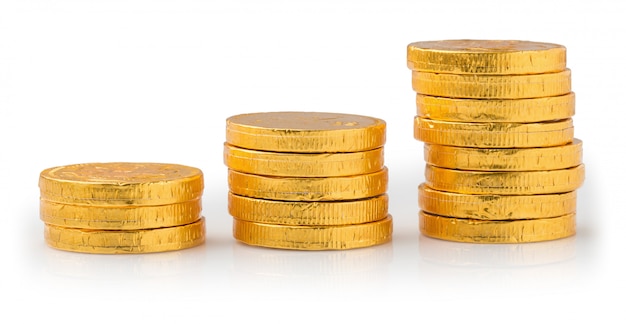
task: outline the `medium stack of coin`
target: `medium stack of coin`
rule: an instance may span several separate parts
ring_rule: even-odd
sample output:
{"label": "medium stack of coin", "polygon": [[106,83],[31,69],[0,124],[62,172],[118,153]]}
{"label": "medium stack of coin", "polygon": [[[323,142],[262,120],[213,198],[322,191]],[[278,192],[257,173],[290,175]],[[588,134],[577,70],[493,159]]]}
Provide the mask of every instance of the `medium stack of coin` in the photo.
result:
{"label": "medium stack of coin", "polygon": [[201,213],[201,200],[204,186],[202,170],[192,167],[174,164],[148,163],[89,163],[55,167],[44,170],[40,173],[39,181],[40,195],[40,218],[45,223],[44,236],[46,244],[57,249],[78,252],[106,254],[119,254],[161,252],[189,248],[202,244],[205,240],[205,223]]}
{"label": "medium stack of coin", "polygon": [[383,148],[386,134],[386,123],[380,119],[358,115],[312,112],[266,112],[232,116],[226,120],[226,142],[224,146],[224,162],[228,169],[228,209],[233,218],[233,236],[237,240],[250,245],[274,248],[304,250],[333,250],[365,247],[389,242],[392,234],[392,219],[388,212],[388,198],[386,194],[388,175],[384,162]]}
{"label": "medium stack of coin", "polygon": [[424,157],[426,161],[425,183],[419,185],[420,231],[430,237],[461,242],[500,243],[535,242],[562,238],[575,234],[576,191],[583,183],[582,142],[573,137],[574,94],[571,90],[570,70],[566,68],[566,49],[562,45],[524,41],[461,40],[412,42],[407,48],[407,63],[412,72],[412,86],[417,95],[417,115],[414,121],[414,137],[424,143]]}

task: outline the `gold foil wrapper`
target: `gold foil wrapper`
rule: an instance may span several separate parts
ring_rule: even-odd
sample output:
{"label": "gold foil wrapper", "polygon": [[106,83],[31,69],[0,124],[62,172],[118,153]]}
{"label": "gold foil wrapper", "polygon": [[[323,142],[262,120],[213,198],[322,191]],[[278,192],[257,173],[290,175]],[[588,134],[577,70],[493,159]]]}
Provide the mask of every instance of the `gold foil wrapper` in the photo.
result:
{"label": "gold foil wrapper", "polygon": [[565,95],[571,92],[571,71],[567,69],[560,72],[529,75],[487,75],[469,74],[465,75],[451,74],[443,74],[412,71],[412,82],[413,90],[420,94],[435,96],[457,98],[498,99],[515,99],[545,97]]}
{"label": "gold foil wrapper", "polygon": [[436,120],[463,122],[502,122],[529,123],[559,120],[570,118],[575,114],[575,94],[571,92],[561,96],[520,99],[477,99],[455,98],[438,97],[416,94],[417,115],[424,118]]}
{"label": "gold foil wrapper", "polygon": [[385,142],[386,123],[381,119],[365,116],[333,113],[311,112],[267,112],[232,116],[226,120],[226,142],[231,145],[254,150],[280,152],[318,153],[335,152],[355,152],[371,150],[383,146]]}
{"label": "gold foil wrapper", "polygon": [[200,218],[202,209],[201,198],[185,202],[165,205],[143,206],[106,206],[108,207],[63,204],[45,200],[40,200],[40,219],[45,223],[61,227],[68,227],[88,229],[117,230],[127,230],[146,229],[177,226],[192,223]]}
{"label": "gold foil wrapper", "polygon": [[200,198],[203,190],[203,175],[200,169],[183,165],[154,163],[88,163],[56,167],[47,169],[40,173],[39,184],[41,198],[53,202],[68,204],[97,206],[142,205],[163,205],[188,201]]}
{"label": "gold foil wrapper", "polygon": [[240,148],[226,144],[224,144],[224,162],[228,168],[241,172],[261,175],[295,177],[324,177],[349,176],[369,173],[380,171],[384,165],[384,152],[382,147],[368,151],[344,153],[292,153],[259,151]]}
{"label": "gold foil wrapper", "polygon": [[427,213],[450,217],[487,220],[504,220],[550,218],[576,213],[576,191],[554,194],[532,195],[514,195],[480,194],[464,194],[441,191],[430,188],[424,184],[420,184],[418,194],[419,207]]}
{"label": "gold foil wrapper", "polygon": [[61,227],[45,223],[44,232],[44,237],[47,244],[54,248],[68,251],[101,254],[127,254],[161,252],[185,249],[200,245],[205,242],[205,222],[203,217],[193,223],[179,226],[153,229],[137,230],[96,230]]}
{"label": "gold foil wrapper", "polygon": [[452,122],[426,119],[416,116],[414,120],[414,139],[427,143],[451,146],[487,148],[517,148],[544,147],[564,145],[574,141],[574,131],[573,120],[569,119],[539,123],[468,123]]}
{"label": "gold foil wrapper", "polygon": [[472,171],[441,168],[427,164],[425,170],[426,185],[437,190],[460,193],[471,194],[525,195],[561,193],[573,191],[580,187],[584,180],[584,164],[571,168],[558,170],[540,171]]}
{"label": "gold foil wrapper", "polygon": [[466,170],[481,170],[496,171],[500,170],[519,171],[553,170],[574,167],[582,163],[582,142],[575,138],[572,143],[560,146],[532,148],[495,149],[489,148],[475,148],[448,146],[429,144],[424,144],[424,159],[429,164],[444,168]]}
{"label": "gold foil wrapper", "polygon": [[312,202],[277,201],[245,197],[228,193],[228,207],[230,215],[237,219],[251,222],[284,225],[347,225],[373,222],[386,218],[388,213],[388,196],[384,194],[376,197],[366,199],[346,201]]}
{"label": "gold foil wrapper", "polygon": [[566,47],[557,44],[514,40],[473,40],[463,39],[458,40],[423,41],[411,43],[407,47],[407,66],[413,70],[440,73],[467,74],[536,74],[563,71],[566,67]]}
{"label": "gold foil wrapper", "polygon": [[291,177],[279,177],[263,176],[243,173],[232,170],[228,170],[228,180],[230,191],[235,194],[248,197],[274,200],[293,201],[320,201],[353,200],[378,196],[386,193],[388,182],[388,172],[386,167],[380,171],[372,173],[354,176],[338,177],[313,178]]}
{"label": "gold foil wrapper", "polygon": [[419,227],[422,234],[431,237],[450,241],[480,243],[521,243],[546,241],[564,238],[574,235],[576,231],[575,213],[557,217],[549,218],[514,220],[480,220],[445,217],[426,213],[422,211],[419,214]]}
{"label": "gold foil wrapper", "polygon": [[392,217],[388,216],[382,220],[368,223],[351,225],[335,226],[292,226],[257,223],[234,219],[233,228],[233,235],[235,239],[246,244],[271,248],[305,250],[341,250],[367,247],[385,243],[391,241],[393,228],[392,223]]}

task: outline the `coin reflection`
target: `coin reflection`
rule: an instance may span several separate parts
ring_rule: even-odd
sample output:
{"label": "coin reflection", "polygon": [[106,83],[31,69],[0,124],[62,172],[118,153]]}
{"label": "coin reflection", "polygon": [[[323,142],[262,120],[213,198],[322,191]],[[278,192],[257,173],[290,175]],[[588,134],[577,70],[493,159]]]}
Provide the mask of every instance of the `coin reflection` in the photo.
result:
{"label": "coin reflection", "polygon": [[364,248],[336,251],[297,251],[255,247],[238,243],[233,245],[233,283],[237,288],[245,290],[285,289],[291,290],[295,287],[312,287],[320,289],[354,288],[354,283],[370,282],[375,285],[384,283],[388,275],[389,266],[393,258],[393,251],[391,243]]}
{"label": "coin reflection", "polygon": [[45,271],[52,275],[74,279],[97,280],[117,280],[122,277],[126,280],[141,280],[157,278],[173,277],[200,272],[206,262],[206,246],[202,245],[192,248],[183,250],[157,253],[127,255],[129,254],[108,255],[80,253],[64,251],[51,248],[47,248],[44,255],[45,261]]}
{"label": "coin reflection", "polygon": [[557,240],[535,243],[513,244],[477,244],[453,242],[435,239],[420,235],[419,240],[419,271],[420,277],[433,279],[424,283],[436,285],[445,282],[445,286],[457,285],[462,286],[470,286],[484,284],[504,286],[522,287],[526,284],[539,282],[549,285],[555,285],[573,281],[577,278],[576,247],[576,236]]}

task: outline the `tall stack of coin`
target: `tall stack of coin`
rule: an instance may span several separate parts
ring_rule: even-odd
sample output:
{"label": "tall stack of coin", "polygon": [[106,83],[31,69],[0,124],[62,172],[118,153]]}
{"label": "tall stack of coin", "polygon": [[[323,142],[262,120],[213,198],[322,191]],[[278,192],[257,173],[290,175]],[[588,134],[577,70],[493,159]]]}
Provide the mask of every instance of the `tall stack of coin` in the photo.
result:
{"label": "tall stack of coin", "polygon": [[170,251],[193,247],[202,244],[205,240],[205,223],[201,213],[201,199],[204,186],[202,172],[197,168],[174,164],[148,163],[86,163],[49,168],[41,172],[39,180],[40,196],[40,218],[45,224],[44,237],[47,244],[58,249],[77,252],[108,254],[141,253]]}
{"label": "tall stack of coin", "polygon": [[392,219],[388,212],[387,182],[389,173],[384,165],[384,147],[387,125],[381,119],[358,115],[312,112],[265,112],[232,116],[226,120],[226,142],[224,146],[224,162],[228,168],[228,182],[229,186],[228,203],[229,212],[233,217],[233,236],[237,240],[250,245],[286,249],[309,250],[329,250],[359,248],[385,243],[392,238]]}
{"label": "tall stack of coin", "polygon": [[412,70],[412,85],[417,94],[417,113],[414,126],[415,139],[425,142],[424,155],[426,161],[425,182],[419,186],[420,231],[427,236],[453,241],[491,243],[537,242],[575,235],[576,189],[583,183],[582,142],[573,137],[574,94],[571,90],[570,70],[566,68],[566,49],[562,45],[523,41],[461,40],[415,42],[407,46],[408,67]]}

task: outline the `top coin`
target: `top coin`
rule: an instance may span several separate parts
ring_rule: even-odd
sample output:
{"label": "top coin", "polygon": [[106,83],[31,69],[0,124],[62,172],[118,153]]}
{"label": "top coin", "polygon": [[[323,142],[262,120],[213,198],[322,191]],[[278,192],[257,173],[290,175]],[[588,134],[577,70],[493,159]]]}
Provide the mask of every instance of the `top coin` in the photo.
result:
{"label": "top coin", "polygon": [[563,71],[566,67],[566,48],[560,44],[513,40],[472,40],[465,39],[459,40],[424,41],[412,43],[407,46],[407,64],[410,70],[439,73],[470,74],[493,74],[497,75],[516,74],[537,74]]}
{"label": "top coin", "polygon": [[113,163],[86,163],[55,167],[44,170],[40,173],[39,183],[41,198],[55,202],[70,204],[78,204],[104,206],[111,205],[163,205],[187,201],[199,198],[202,194],[203,188],[203,175],[200,169],[192,167],[174,164],[150,163],[133,163],[115,162]]}
{"label": "top coin", "polygon": [[282,152],[316,153],[333,152],[356,152],[374,149],[384,145],[386,136],[386,122],[380,119],[366,116],[336,113],[314,112],[266,112],[237,115],[230,117],[226,120],[226,142],[235,146],[255,150]]}

